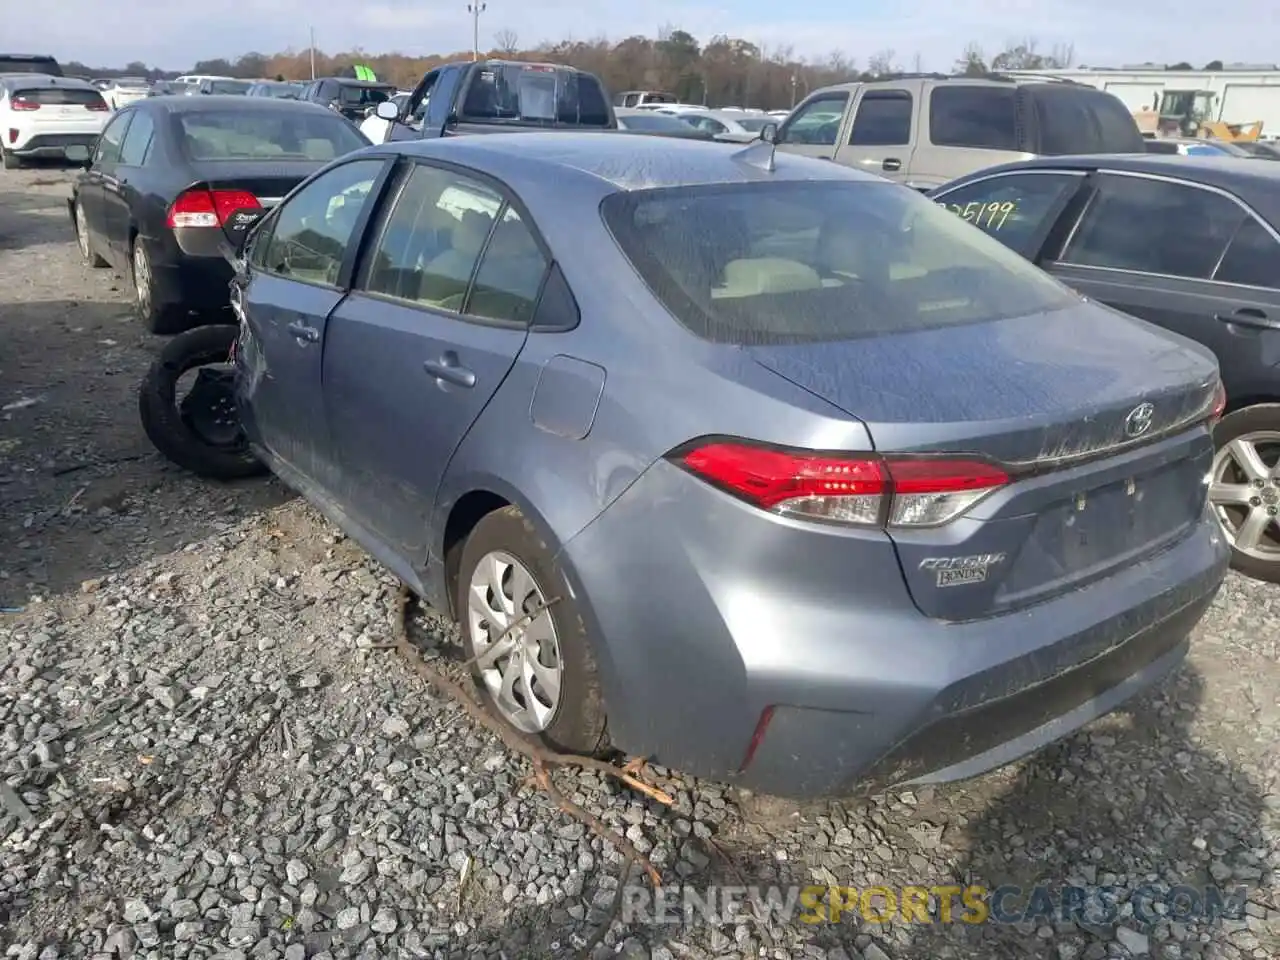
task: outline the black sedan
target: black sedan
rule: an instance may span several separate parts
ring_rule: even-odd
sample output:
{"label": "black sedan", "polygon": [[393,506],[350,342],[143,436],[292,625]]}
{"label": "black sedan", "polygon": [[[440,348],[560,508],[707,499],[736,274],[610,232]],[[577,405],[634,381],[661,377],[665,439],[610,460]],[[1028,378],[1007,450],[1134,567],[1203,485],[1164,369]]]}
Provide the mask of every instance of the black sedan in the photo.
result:
{"label": "black sedan", "polygon": [[369,143],[349,122],[320,106],[279,99],[213,95],[197,97],[158,97],[139,101],[118,112],[108,123],[74,185],[69,207],[84,260],[95,267],[113,266],[132,276],[138,313],[147,330],[162,334],[179,333],[228,309],[231,267],[220,251],[225,241],[234,245],[242,233],[298,183],[331,160]]}
{"label": "black sedan", "polygon": [[1216,353],[1228,396],[1227,414],[1214,432],[1218,447],[1208,495],[1231,543],[1237,569],[1257,578],[1280,583],[1280,164],[1214,157],[1135,156],[1048,157],[989,168],[934,189],[932,198],[1086,296],[1200,342]]}

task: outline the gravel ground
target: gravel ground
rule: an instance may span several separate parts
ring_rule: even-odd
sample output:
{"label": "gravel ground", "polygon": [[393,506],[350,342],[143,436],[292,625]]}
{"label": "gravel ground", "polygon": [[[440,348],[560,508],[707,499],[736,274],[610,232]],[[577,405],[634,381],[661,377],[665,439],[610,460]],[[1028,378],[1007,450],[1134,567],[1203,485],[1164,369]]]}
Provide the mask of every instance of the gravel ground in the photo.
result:
{"label": "gravel ground", "polygon": [[[158,344],[128,316],[127,283],[79,264],[66,214],[67,171],[39,169],[0,174],[0,606],[26,608],[0,616],[0,950],[24,960],[76,957],[220,958],[570,956],[610,912],[619,858],[524,783],[529,769],[424,687],[391,652],[369,648],[387,638],[391,579],[311,510],[273,482],[208,486],[168,466],[150,450],[137,421],[134,388]],[[748,915],[720,925],[616,925],[593,955],[659,959],[704,957],[929,958],[1278,957],[1280,905],[1272,885],[1280,859],[1280,705],[1280,591],[1233,576],[1198,632],[1190,664],[1161,691],[1033,759],[963,786],[802,807],[675,778],[676,809],[668,813],[590,775],[559,774],[570,796],[635,840],[675,883],[891,885],[1080,883],[1116,888],[1120,913],[1113,921],[964,925],[845,922],[823,926]],[[1240,920],[1137,922],[1127,897],[1144,884],[1248,886],[1247,912]],[[447,626],[425,613],[413,626],[428,653],[454,649]]]}

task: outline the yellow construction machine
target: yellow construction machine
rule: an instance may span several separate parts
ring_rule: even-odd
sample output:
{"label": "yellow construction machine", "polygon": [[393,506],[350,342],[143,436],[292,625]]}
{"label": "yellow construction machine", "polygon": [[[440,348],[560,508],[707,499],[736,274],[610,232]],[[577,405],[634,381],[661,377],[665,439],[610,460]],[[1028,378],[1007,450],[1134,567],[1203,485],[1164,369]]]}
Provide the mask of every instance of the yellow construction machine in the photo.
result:
{"label": "yellow construction machine", "polygon": [[1199,90],[1174,90],[1153,93],[1152,106],[1134,112],[1135,120],[1143,136],[1148,138],[1174,136],[1229,141],[1257,141],[1260,137],[1264,126],[1262,121],[1234,124],[1211,119],[1217,94],[1211,91]]}

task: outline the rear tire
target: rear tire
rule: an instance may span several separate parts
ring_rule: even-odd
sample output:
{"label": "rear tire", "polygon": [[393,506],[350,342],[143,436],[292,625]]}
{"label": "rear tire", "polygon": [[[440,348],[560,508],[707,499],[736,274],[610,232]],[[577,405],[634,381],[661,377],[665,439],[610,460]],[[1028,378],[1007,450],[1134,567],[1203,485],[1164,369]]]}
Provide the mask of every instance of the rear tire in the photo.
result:
{"label": "rear tire", "polygon": [[141,238],[135,236],[130,251],[131,277],[135,290],[135,310],[145,329],[157,335],[173,335],[192,329],[192,324],[196,322],[189,315],[188,311],[177,305],[157,303],[155,277],[149,254]]}
{"label": "rear tire", "polygon": [[[1249,406],[1227,414],[1214,429],[1214,441],[1218,450],[1212,471],[1211,500],[1232,548],[1232,568],[1249,577],[1271,583],[1280,583],[1280,403],[1266,403]],[[1246,488],[1247,503],[1231,503],[1231,498],[1215,495],[1214,489],[1226,489],[1227,485]],[[1240,461],[1252,459],[1256,458],[1253,471],[1246,470]],[[1252,531],[1257,529],[1264,530],[1255,543]],[[1252,514],[1256,526],[1251,530],[1246,523]],[[1236,544],[1245,540],[1243,547]]]}
{"label": "rear tire", "polygon": [[[605,707],[585,625],[572,594],[546,543],[516,506],[507,506],[482,517],[461,547],[454,598],[455,612],[461,627],[466,658],[471,659],[502,633],[493,626],[477,629],[470,599],[474,577],[485,583],[487,566],[496,557],[514,561],[532,581],[531,587],[546,607],[544,614],[528,621],[528,637],[552,635],[556,656],[539,656],[543,663],[554,659],[559,676],[559,690],[553,710],[539,729],[530,729],[527,723],[514,722],[485,679],[494,680],[498,669],[473,665],[472,672],[484,702],[493,713],[518,732],[554,750],[576,754],[602,756],[608,751]],[[514,602],[516,616],[520,614],[523,600],[512,593],[489,603]],[[517,693],[527,698],[533,688],[526,687]],[[510,630],[510,636],[521,637],[523,630]],[[546,630],[545,618],[550,618],[551,631]],[[542,619],[541,629],[534,627]]]}
{"label": "rear tire", "polygon": [[195,328],[171,339],[149,369],[139,389],[139,412],[146,435],[157,449],[170,461],[203,478],[226,481],[263,475],[268,472],[266,467],[254,457],[242,432],[234,443],[214,445],[198,432],[176,402],[176,386],[182,374],[199,367],[226,362],[239,327],[231,325],[214,325]]}

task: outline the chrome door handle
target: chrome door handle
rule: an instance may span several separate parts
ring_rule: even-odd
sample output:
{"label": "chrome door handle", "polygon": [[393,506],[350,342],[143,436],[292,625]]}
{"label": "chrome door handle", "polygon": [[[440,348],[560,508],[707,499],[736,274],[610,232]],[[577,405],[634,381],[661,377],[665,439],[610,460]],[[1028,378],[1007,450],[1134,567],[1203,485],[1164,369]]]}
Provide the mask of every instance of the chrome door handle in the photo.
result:
{"label": "chrome door handle", "polygon": [[300,342],[314,343],[319,341],[320,337],[318,330],[305,324],[300,321],[294,321],[288,325],[287,329]]}

